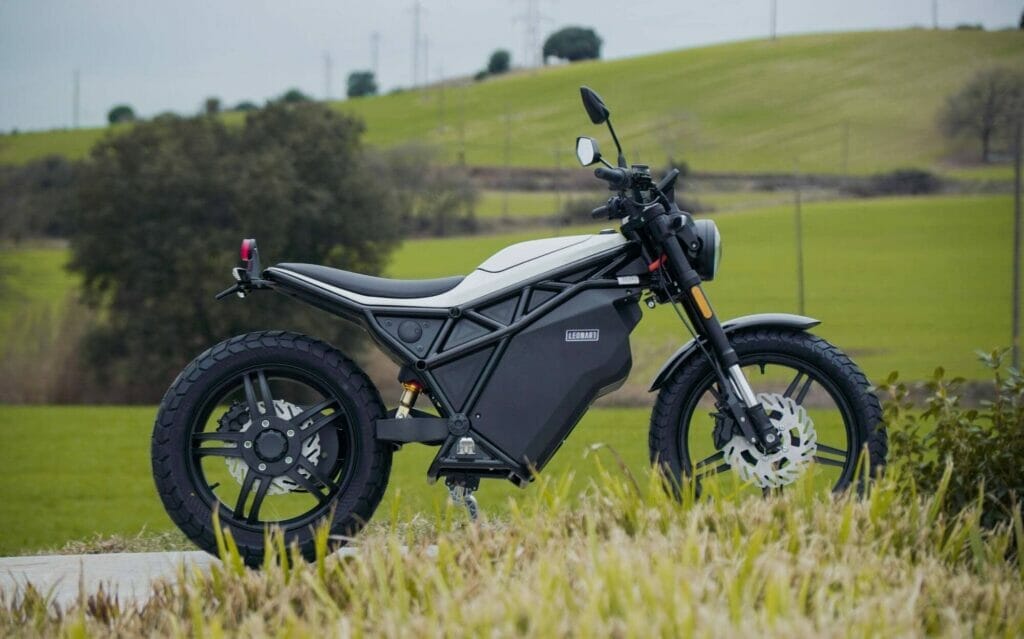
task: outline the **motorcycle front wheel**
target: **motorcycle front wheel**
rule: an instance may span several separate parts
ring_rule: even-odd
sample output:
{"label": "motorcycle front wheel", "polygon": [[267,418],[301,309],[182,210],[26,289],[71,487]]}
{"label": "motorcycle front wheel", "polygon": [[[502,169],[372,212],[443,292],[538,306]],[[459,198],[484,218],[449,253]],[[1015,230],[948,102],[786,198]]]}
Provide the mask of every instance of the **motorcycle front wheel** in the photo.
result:
{"label": "motorcycle front wheel", "polygon": [[234,337],[204,352],[185,368],[165,395],[157,415],[152,438],[152,469],[158,492],[170,517],[195,544],[213,554],[218,553],[213,518],[216,510],[221,525],[229,530],[246,564],[256,566],[263,560],[267,528],[279,526],[288,545],[296,543],[307,560],[315,556],[314,530],[323,525],[329,526],[331,548],[341,545],[367,522],[384,494],[390,471],[392,447],[375,439],[375,420],[385,415],[379,394],[365,374],[350,360],[328,344],[300,334],[268,330]]}
{"label": "motorcycle front wheel", "polygon": [[669,478],[678,483],[684,477],[694,481],[699,492],[710,482],[738,481],[743,489],[765,492],[784,488],[808,472],[813,472],[814,483],[838,492],[851,486],[860,471],[867,477],[879,472],[887,456],[887,434],[881,422],[881,408],[863,373],[844,353],[824,339],[805,332],[782,329],[754,329],[729,336],[746,376],[784,442],[782,451],[768,456],[741,438],[731,419],[715,406],[720,394],[718,379],[706,357],[701,352],[688,360],[664,383],[651,416],[649,446],[652,463],[657,463]]}

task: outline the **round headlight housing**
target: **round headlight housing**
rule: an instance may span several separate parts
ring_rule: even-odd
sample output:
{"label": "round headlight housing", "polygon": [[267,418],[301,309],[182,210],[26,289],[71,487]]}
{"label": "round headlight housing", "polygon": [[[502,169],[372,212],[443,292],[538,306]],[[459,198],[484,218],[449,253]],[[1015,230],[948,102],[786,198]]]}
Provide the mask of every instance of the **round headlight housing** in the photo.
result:
{"label": "round headlight housing", "polygon": [[709,281],[714,279],[720,264],[722,253],[722,245],[720,233],[715,223],[710,220],[696,220],[694,224],[694,229],[700,244],[693,262],[693,266],[702,280]]}

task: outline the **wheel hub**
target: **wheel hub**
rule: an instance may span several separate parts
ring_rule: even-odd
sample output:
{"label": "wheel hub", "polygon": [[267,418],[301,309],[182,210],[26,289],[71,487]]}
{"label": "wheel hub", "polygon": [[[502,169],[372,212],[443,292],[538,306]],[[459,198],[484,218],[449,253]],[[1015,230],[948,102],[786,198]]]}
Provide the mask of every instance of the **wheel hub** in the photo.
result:
{"label": "wheel hub", "polygon": [[790,484],[800,477],[812,461],[817,448],[817,436],[812,421],[803,407],[790,398],[779,394],[762,394],[757,396],[782,440],[782,446],[776,453],[764,454],[743,437],[734,437],[723,447],[724,459],[741,478],[763,488],[776,488]]}
{"label": "wheel hub", "polygon": [[[227,457],[224,461],[231,476],[242,486],[249,469],[273,476],[267,495],[279,495],[302,490],[293,480],[280,474],[294,467],[302,457],[315,467],[337,455],[337,440],[325,439],[318,433],[302,442],[293,453],[288,452],[294,445],[280,428],[296,428],[287,421],[303,412],[301,406],[282,400],[274,400],[274,417],[260,417],[256,431],[252,431],[253,424],[246,409],[240,406],[232,409],[221,419],[221,429],[238,431],[250,435],[247,439],[251,444],[242,458]],[[311,474],[303,467],[296,471],[308,480]],[[264,470],[260,470],[259,463],[264,463]],[[262,426],[265,419],[268,426]],[[263,409],[261,401],[258,406]]]}
{"label": "wheel hub", "polygon": [[280,430],[274,429],[270,429],[262,432],[257,435],[254,441],[254,449],[258,457],[263,460],[271,462],[275,462],[283,458],[288,450],[288,442],[286,436]]}

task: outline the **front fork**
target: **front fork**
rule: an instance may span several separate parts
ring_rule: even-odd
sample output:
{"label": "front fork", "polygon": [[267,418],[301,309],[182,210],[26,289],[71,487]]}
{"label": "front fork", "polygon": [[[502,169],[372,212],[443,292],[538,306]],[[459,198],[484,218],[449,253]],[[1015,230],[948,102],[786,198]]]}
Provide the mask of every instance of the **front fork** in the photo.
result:
{"label": "front fork", "polygon": [[742,371],[739,360],[701,287],[701,278],[690,264],[667,215],[660,215],[649,221],[666,257],[665,266],[681,291],[684,309],[700,335],[704,337],[717,364],[714,369],[724,396],[718,399],[719,403],[735,421],[744,437],[752,444],[769,454],[776,452],[782,447],[781,439]]}

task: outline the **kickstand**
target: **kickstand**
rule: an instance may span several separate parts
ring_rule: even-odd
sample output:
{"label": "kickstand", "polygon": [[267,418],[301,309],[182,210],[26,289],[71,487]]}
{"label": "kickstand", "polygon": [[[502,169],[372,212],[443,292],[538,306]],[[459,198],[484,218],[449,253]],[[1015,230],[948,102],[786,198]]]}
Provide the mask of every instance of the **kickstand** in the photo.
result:
{"label": "kickstand", "polygon": [[476,521],[479,515],[479,511],[476,498],[471,494],[479,488],[479,477],[469,476],[448,476],[445,482],[448,489],[451,500],[456,506],[461,505],[465,507],[472,521]]}

